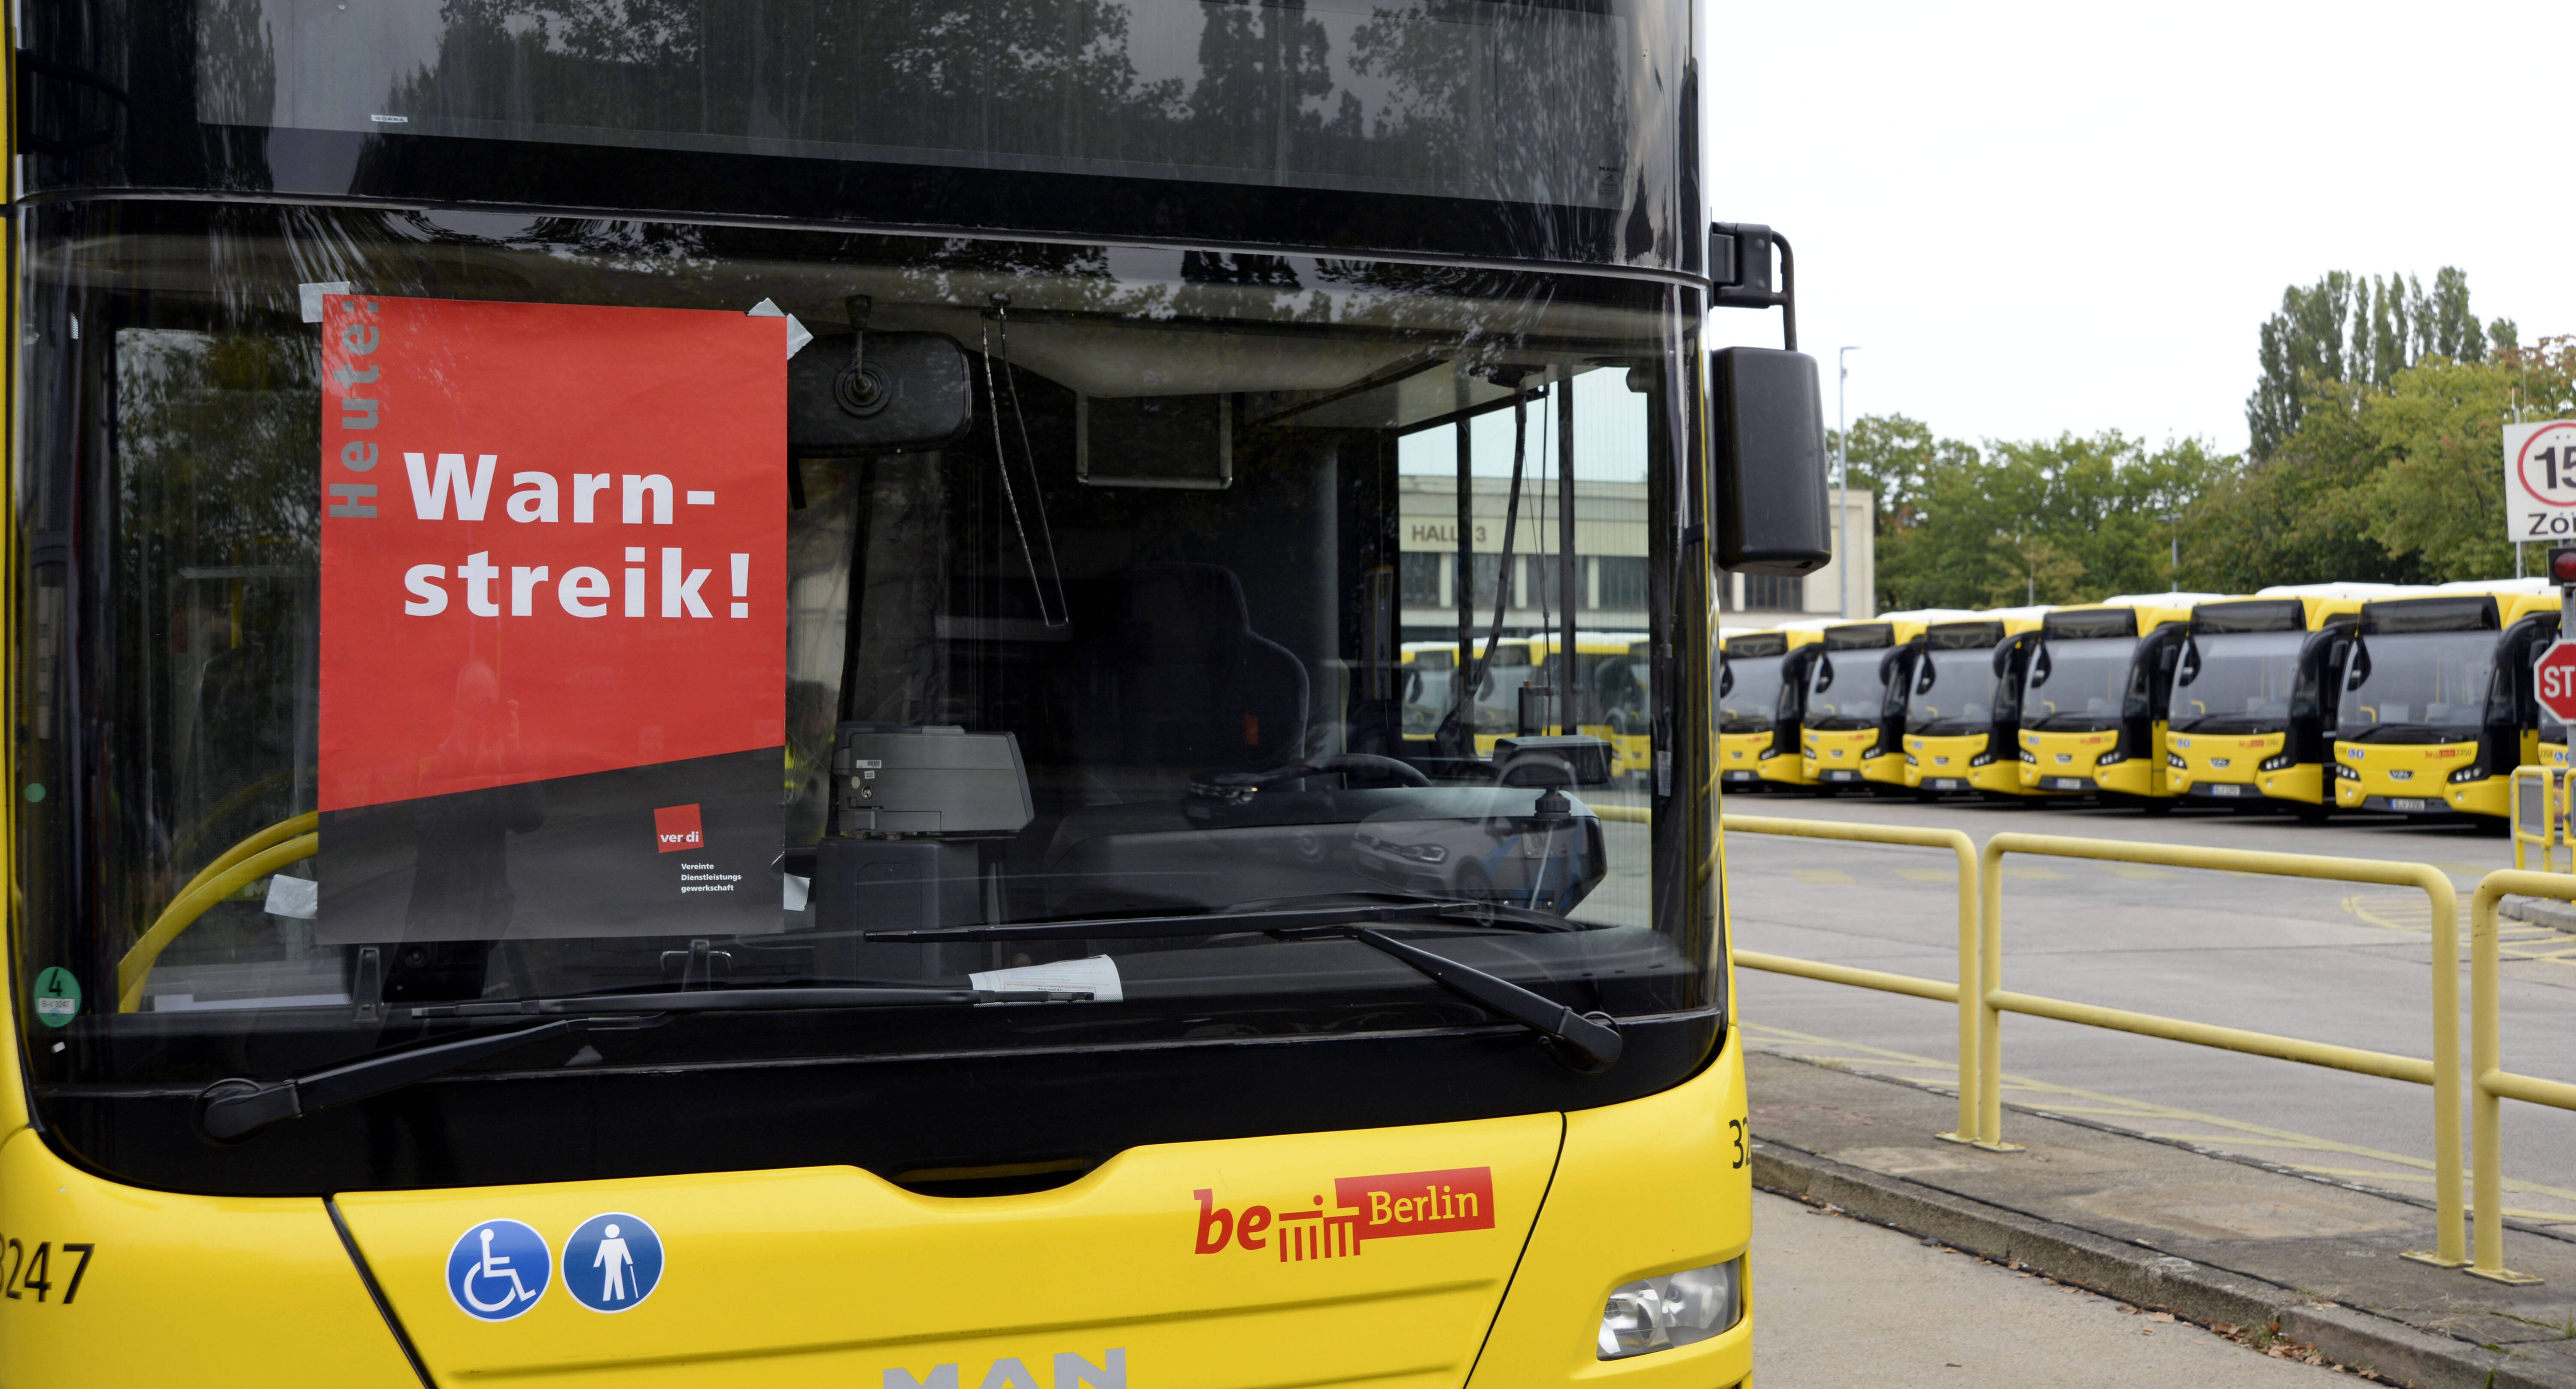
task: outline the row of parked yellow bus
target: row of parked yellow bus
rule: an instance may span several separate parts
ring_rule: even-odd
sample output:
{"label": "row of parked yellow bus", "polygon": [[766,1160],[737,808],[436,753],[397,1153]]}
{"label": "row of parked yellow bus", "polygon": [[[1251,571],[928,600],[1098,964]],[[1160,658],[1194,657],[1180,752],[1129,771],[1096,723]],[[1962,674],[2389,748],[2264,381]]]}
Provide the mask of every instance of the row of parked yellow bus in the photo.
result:
{"label": "row of parked yellow bus", "polygon": [[[1576,732],[1603,738],[1611,745],[1613,776],[1625,780],[1644,775],[1651,757],[1647,696],[1650,687],[1648,641],[1644,632],[1575,633],[1571,688],[1559,689],[1567,665],[1560,659],[1564,640],[1555,634],[1508,637],[1489,643],[1481,639],[1470,644],[1469,665],[1483,658],[1485,666],[1470,702],[1476,755],[1491,757],[1497,739],[1519,733],[1559,733],[1559,701],[1573,717]],[[1403,644],[1401,659],[1403,737],[1412,740],[1434,739],[1457,710],[1458,648],[1454,641],[1419,641]],[[1546,693],[1546,698],[1525,709],[1525,690]]]}
{"label": "row of parked yellow bus", "polygon": [[2280,804],[2309,819],[2337,810],[2504,818],[2515,767],[2566,765],[2568,735],[2534,698],[2533,662],[2558,633],[2559,595],[2544,579],[2408,587],[2348,583],[2270,587],[2249,597],[2178,593],[2125,596],[2074,606],[1894,612],[1866,621],[1818,619],[1723,633],[1720,662],[1720,765],[1727,788],[1875,789],[1895,794],[2100,799],[2158,813],[2178,804]]}

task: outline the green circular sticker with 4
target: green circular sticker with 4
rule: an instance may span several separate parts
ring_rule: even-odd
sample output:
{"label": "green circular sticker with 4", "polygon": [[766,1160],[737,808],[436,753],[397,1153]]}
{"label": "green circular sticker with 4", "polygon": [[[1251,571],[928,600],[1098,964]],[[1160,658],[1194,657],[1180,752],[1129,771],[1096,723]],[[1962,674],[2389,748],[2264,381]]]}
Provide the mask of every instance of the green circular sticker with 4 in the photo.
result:
{"label": "green circular sticker with 4", "polygon": [[33,992],[35,1014],[39,1021],[50,1027],[60,1028],[68,1024],[79,1012],[82,996],[82,989],[76,977],[68,970],[61,967],[49,967],[38,975]]}

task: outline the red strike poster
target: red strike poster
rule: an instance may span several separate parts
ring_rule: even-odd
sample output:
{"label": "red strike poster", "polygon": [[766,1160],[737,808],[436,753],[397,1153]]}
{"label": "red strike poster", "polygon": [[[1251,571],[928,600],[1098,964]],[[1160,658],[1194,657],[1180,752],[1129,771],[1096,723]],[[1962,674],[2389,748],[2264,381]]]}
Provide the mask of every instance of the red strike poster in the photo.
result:
{"label": "red strike poster", "polygon": [[785,655],[785,320],[722,312],[445,301],[344,294],[324,299],[323,344],[318,930],[326,942],[749,932],[779,930]]}

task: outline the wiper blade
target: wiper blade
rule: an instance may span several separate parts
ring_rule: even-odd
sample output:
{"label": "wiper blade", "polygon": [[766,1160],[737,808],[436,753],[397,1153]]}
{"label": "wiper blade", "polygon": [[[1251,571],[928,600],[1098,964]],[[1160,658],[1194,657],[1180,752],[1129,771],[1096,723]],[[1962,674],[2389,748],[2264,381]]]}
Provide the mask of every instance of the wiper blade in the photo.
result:
{"label": "wiper blade", "polygon": [[540,1041],[596,1030],[629,1030],[661,1026],[675,1013],[952,1004],[1080,1001],[1091,998],[1089,991],[960,989],[945,987],[874,986],[853,988],[768,988],[580,996],[416,1007],[408,1010],[414,1018],[469,1018],[553,1014],[553,1019],[530,1027],[416,1046],[366,1057],[300,1076],[264,1081],[239,1076],[217,1081],[200,1093],[195,1106],[195,1124],[201,1135],[220,1144],[242,1141],[275,1124],[380,1095]]}
{"label": "wiper blade", "polygon": [[861,931],[862,939],[872,942],[986,942],[1037,939],[1130,939],[1260,933],[1429,918],[1508,931],[1555,933],[1584,929],[1560,916],[1491,902],[1425,898],[1397,903],[1275,908],[1136,917],[1063,918],[1023,922]]}
{"label": "wiper blade", "polygon": [[920,1005],[1087,1001],[1093,996],[1088,990],[985,990],[944,986],[875,985],[704,989],[669,992],[578,995],[413,1007],[404,1011],[414,1018],[471,1018],[531,1015],[582,1015],[891,1007]]}
{"label": "wiper blade", "polygon": [[1432,953],[1368,927],[1356,927],[1347,935],[1412,967],[1447,990],[1543,1034],[1568,1054],[1578,1070],[1604,1071],[1621,1057],[1625,1043],[1614,1019],[1603,1013],[1583,1014],[1503,978]]}
{"label": "wiper blade", "polygon": [[1537,1031],[1557,1045],[1562,1057],[1582,1070],[1604,1070],[1621,1056],[1624,1044],[1614,1020],[1603,1014],[1582,1014],[1508,980],[1436,954],[1373,929],[1371,923],[1429,918],[1481,927],[1526,932],[1563,932],[1584,929],[1560,917],[1483,902],[1428,899],[1400,903],[1297,908],[1136,918],[1105,918],[861,932],[866,941],[1003,941],[1019,939],[1110,939],[1216,935],[1255,931],[1294,939],[1347,938],[1366,944],[1419,971],[1435,983],[1484,1008]]}

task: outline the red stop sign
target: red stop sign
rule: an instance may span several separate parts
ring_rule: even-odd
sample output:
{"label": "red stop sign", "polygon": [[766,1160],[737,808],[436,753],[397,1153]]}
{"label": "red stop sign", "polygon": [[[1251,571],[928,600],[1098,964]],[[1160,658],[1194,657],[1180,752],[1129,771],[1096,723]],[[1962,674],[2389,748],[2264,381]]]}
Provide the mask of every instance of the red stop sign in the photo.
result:
{"label": "red stop sign", "polygon": [[2535,670],[2537,695],[2540,703],[2562,722],[2576,723],[2576,642],[2561,640],[2552,645],[2539,659]]}

